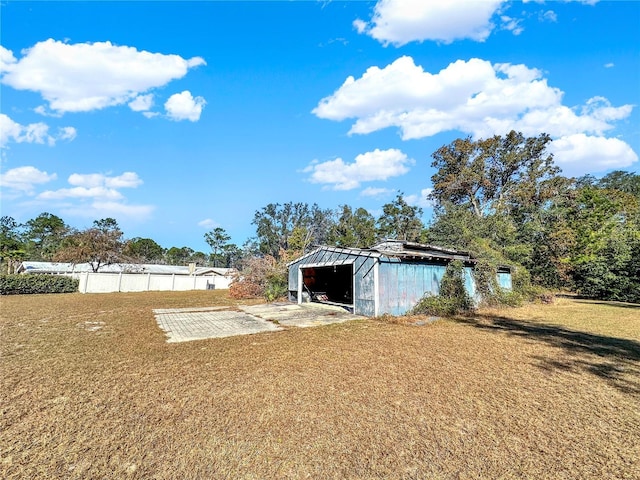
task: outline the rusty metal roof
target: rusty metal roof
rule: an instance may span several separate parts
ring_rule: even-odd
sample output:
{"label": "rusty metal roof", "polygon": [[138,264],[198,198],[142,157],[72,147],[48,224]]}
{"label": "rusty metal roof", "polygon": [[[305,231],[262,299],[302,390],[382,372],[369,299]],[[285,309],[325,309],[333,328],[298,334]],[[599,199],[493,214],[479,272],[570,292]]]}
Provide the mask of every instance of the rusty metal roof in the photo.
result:
{"label": "rusty metal roof", "polygon": [[475,263],[475,260],[469,252],[456,250],[437,246],[406,241],[389,239],[369,248],[336,247],[328,246],[319,246],[310,252],[288,264],[291,265],[313,255],[321,250],[360,256],[375,257],[384,257],[408,260],[442,260],[446,261],[455,260],[460,260],[469,263]]}

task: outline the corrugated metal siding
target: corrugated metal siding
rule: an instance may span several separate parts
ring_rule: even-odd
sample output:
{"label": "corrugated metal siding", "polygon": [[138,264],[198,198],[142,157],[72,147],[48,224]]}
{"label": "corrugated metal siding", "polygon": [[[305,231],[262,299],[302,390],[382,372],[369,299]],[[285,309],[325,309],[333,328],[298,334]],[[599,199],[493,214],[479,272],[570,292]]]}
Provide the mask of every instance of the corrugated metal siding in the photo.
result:
{"label": "corrugated metal siding", "polygon": [[400,262],[394,259],[380,260],[379,289],[380,300],[379,313],[384,314],[400,315],[405,313],[416,305],[421,298],[428,292],[438,294],[440,282],[446,269],[445,265],[438,265],[413,262]]}
{"label": "corrugated metal siding", "polygon": [[[430,264],[419,262],[400,262],[395,259],[383,259],[380,264],[379,287],[380,302],[379,313],[383,314],[400,315],[404,314],[413,308],[425,294],[438,295],[441,281],[446,271],[446,265]],[[471,298],[475,296],[475,284],[471,267],[465,267],[464,274],[465,287]]]}
{"label": "corrugated metal siding", "polygon": [[477,293],[476,290],[476,286],[475,281],[473,275],[473,267],[464,267],[464,278],[465,288],[470,297],[477,303],[480,299],[475,297]]}
{"label": "corrugated metal siding", "polygon": [[288,291],[297,291],[298,285],[298,270],[299,262],[289,266],[288,273]]}
{"label": "corrugated metal siding", "polygon": [[354,279],[355,283],[354,296],[354,313],[367,316],[375,316],[375,292],[374,271],[376,259],[369,257],[361,257],[357,257],[354,266]]}

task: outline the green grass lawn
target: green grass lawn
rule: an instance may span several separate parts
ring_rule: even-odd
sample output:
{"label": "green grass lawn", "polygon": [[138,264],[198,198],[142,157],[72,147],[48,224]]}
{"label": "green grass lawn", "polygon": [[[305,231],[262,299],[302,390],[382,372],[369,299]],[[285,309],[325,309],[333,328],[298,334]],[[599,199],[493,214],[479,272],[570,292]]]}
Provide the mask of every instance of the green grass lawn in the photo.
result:
{"label": "green grass lawn", "polygon": [[404,479],[513,478],[640,478],[640,306],[559,298],[554,305],[534,305],[516,309],[485,311],[475,317],[415,325],[416,318],[363,320],[328,326],[167,345],[151,309],[235,304],[221,291],[104,294],[78,294],[1,297],[0,330],[0,477],[10,479],[36,478],[245,479],[288,478],[379,478]]}

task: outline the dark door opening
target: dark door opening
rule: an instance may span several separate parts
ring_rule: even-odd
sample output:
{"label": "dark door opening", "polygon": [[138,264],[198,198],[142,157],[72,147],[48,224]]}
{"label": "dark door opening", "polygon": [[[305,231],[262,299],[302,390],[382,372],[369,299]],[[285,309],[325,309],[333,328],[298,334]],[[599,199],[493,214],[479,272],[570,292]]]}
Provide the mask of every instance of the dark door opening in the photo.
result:
{"label": "dark door opening", "polygon": [[353,264],[342,265],[302,268],[303,282],[303,290],[309,293],[311,300],[316,302],[333,304],[353,306]]}

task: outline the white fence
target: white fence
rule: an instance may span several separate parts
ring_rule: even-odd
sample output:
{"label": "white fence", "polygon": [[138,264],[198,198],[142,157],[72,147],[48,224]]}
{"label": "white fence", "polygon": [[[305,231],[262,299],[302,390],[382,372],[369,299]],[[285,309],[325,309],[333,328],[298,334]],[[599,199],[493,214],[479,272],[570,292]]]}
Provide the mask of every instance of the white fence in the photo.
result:
{"label": "white fence", "polygon": [[71,275],[79,280],[79,292],[84,293],[134,292],[149,291],[178,291],[220,289],[228,289],[231,281],[230,277],[222,276],[197,276],[152,274],[106,273],[91,273],[84,272]]}

